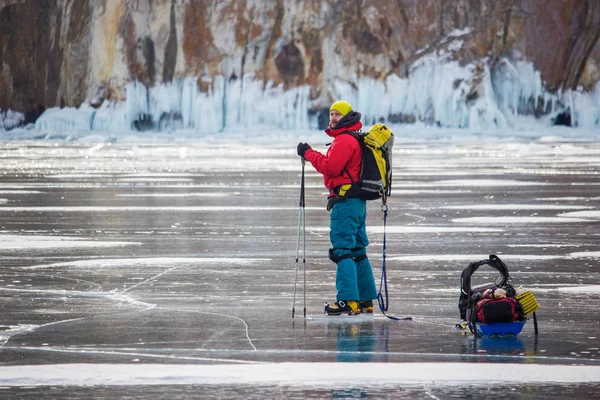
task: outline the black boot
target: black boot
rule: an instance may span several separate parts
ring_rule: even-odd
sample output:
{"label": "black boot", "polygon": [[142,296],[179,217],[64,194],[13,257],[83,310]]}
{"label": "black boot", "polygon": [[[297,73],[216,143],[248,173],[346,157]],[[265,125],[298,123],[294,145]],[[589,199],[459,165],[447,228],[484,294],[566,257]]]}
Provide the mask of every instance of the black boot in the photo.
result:
{"label": "black boot", "polygon": [[364,313],[373,313],[373,301],[371,300],[363,300],[365,301],[360,301],[359,304],[360,311]]}

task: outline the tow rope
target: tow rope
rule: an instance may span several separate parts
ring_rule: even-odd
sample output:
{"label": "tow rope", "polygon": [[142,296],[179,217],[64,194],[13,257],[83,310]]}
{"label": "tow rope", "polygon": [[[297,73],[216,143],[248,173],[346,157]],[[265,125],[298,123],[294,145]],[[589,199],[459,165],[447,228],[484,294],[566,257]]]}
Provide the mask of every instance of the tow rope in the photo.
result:
{"label": "tow rope", "polygon": [[387,204],[383,203],[381,209],[384,215],[383,216],[383,246],[382,265],[382,269],[379,292],[377,296],[379,307],[382,314],[388,318],[394,320],[398,321],[403,320],[412,320],[412,317],[397,317],[385,314],[388,310],[389,304],[388,288],[387,283],[386,260],[386,224],[388,209]]}

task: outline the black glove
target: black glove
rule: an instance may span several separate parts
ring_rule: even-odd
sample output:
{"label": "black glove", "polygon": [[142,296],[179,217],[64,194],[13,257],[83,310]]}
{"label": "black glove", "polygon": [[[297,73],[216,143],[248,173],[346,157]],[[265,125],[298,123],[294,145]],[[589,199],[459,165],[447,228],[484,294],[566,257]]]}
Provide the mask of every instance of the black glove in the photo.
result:
{"label": "black glove", "polygon": [[337,201],[336,196],[331,196],[333,197],[329,197],[327,201],[327,211],[331,211],[333,207]]}
{"label": "black glove", "polygon": [[311,146],[306,143],[299,143],[297,147],[297,153],[300,157],[304,157],[305,152],[309,149],[311,149]]}
{"label": "black glove", "polygon": [[334,205],[339,202],[344,200],[346,198],[335,195],[337,196],[332,196],[328,198],[327,205],[327,211],[331,211],[332,210]]}

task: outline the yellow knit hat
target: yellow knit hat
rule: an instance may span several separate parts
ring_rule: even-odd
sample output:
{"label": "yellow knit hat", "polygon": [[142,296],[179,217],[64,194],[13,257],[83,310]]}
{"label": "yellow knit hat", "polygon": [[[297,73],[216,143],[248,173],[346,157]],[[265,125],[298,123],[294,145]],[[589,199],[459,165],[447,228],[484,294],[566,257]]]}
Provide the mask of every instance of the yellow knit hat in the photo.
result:
{"label": "yellow knit hat", "polygon": [[341,116],[346,116],[351,110],[352,112],[352,107],[348,102],[344,101],[336,101],[336,102],[332,104],[330,108],[330,113],[333,109],[341,113],[343,115]]}

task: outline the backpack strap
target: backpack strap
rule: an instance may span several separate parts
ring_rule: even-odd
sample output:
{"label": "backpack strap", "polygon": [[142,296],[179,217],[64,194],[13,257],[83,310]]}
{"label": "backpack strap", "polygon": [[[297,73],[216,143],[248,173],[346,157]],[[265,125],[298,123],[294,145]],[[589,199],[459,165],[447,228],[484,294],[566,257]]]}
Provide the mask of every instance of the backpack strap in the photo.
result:
{"label": "backpack strap", "polygon": [[[359,141],[359,145],[360,144],[360,140],[359,136],[361,132],[359,131],[347,131],[340,134],[348,134],[355,138],[355,139]],[[356,183],[354,179],[353,179],[346,166],[345,166],[342,171],[342,176],[345,171],[351,182],[352,187],[355,187]]]}

